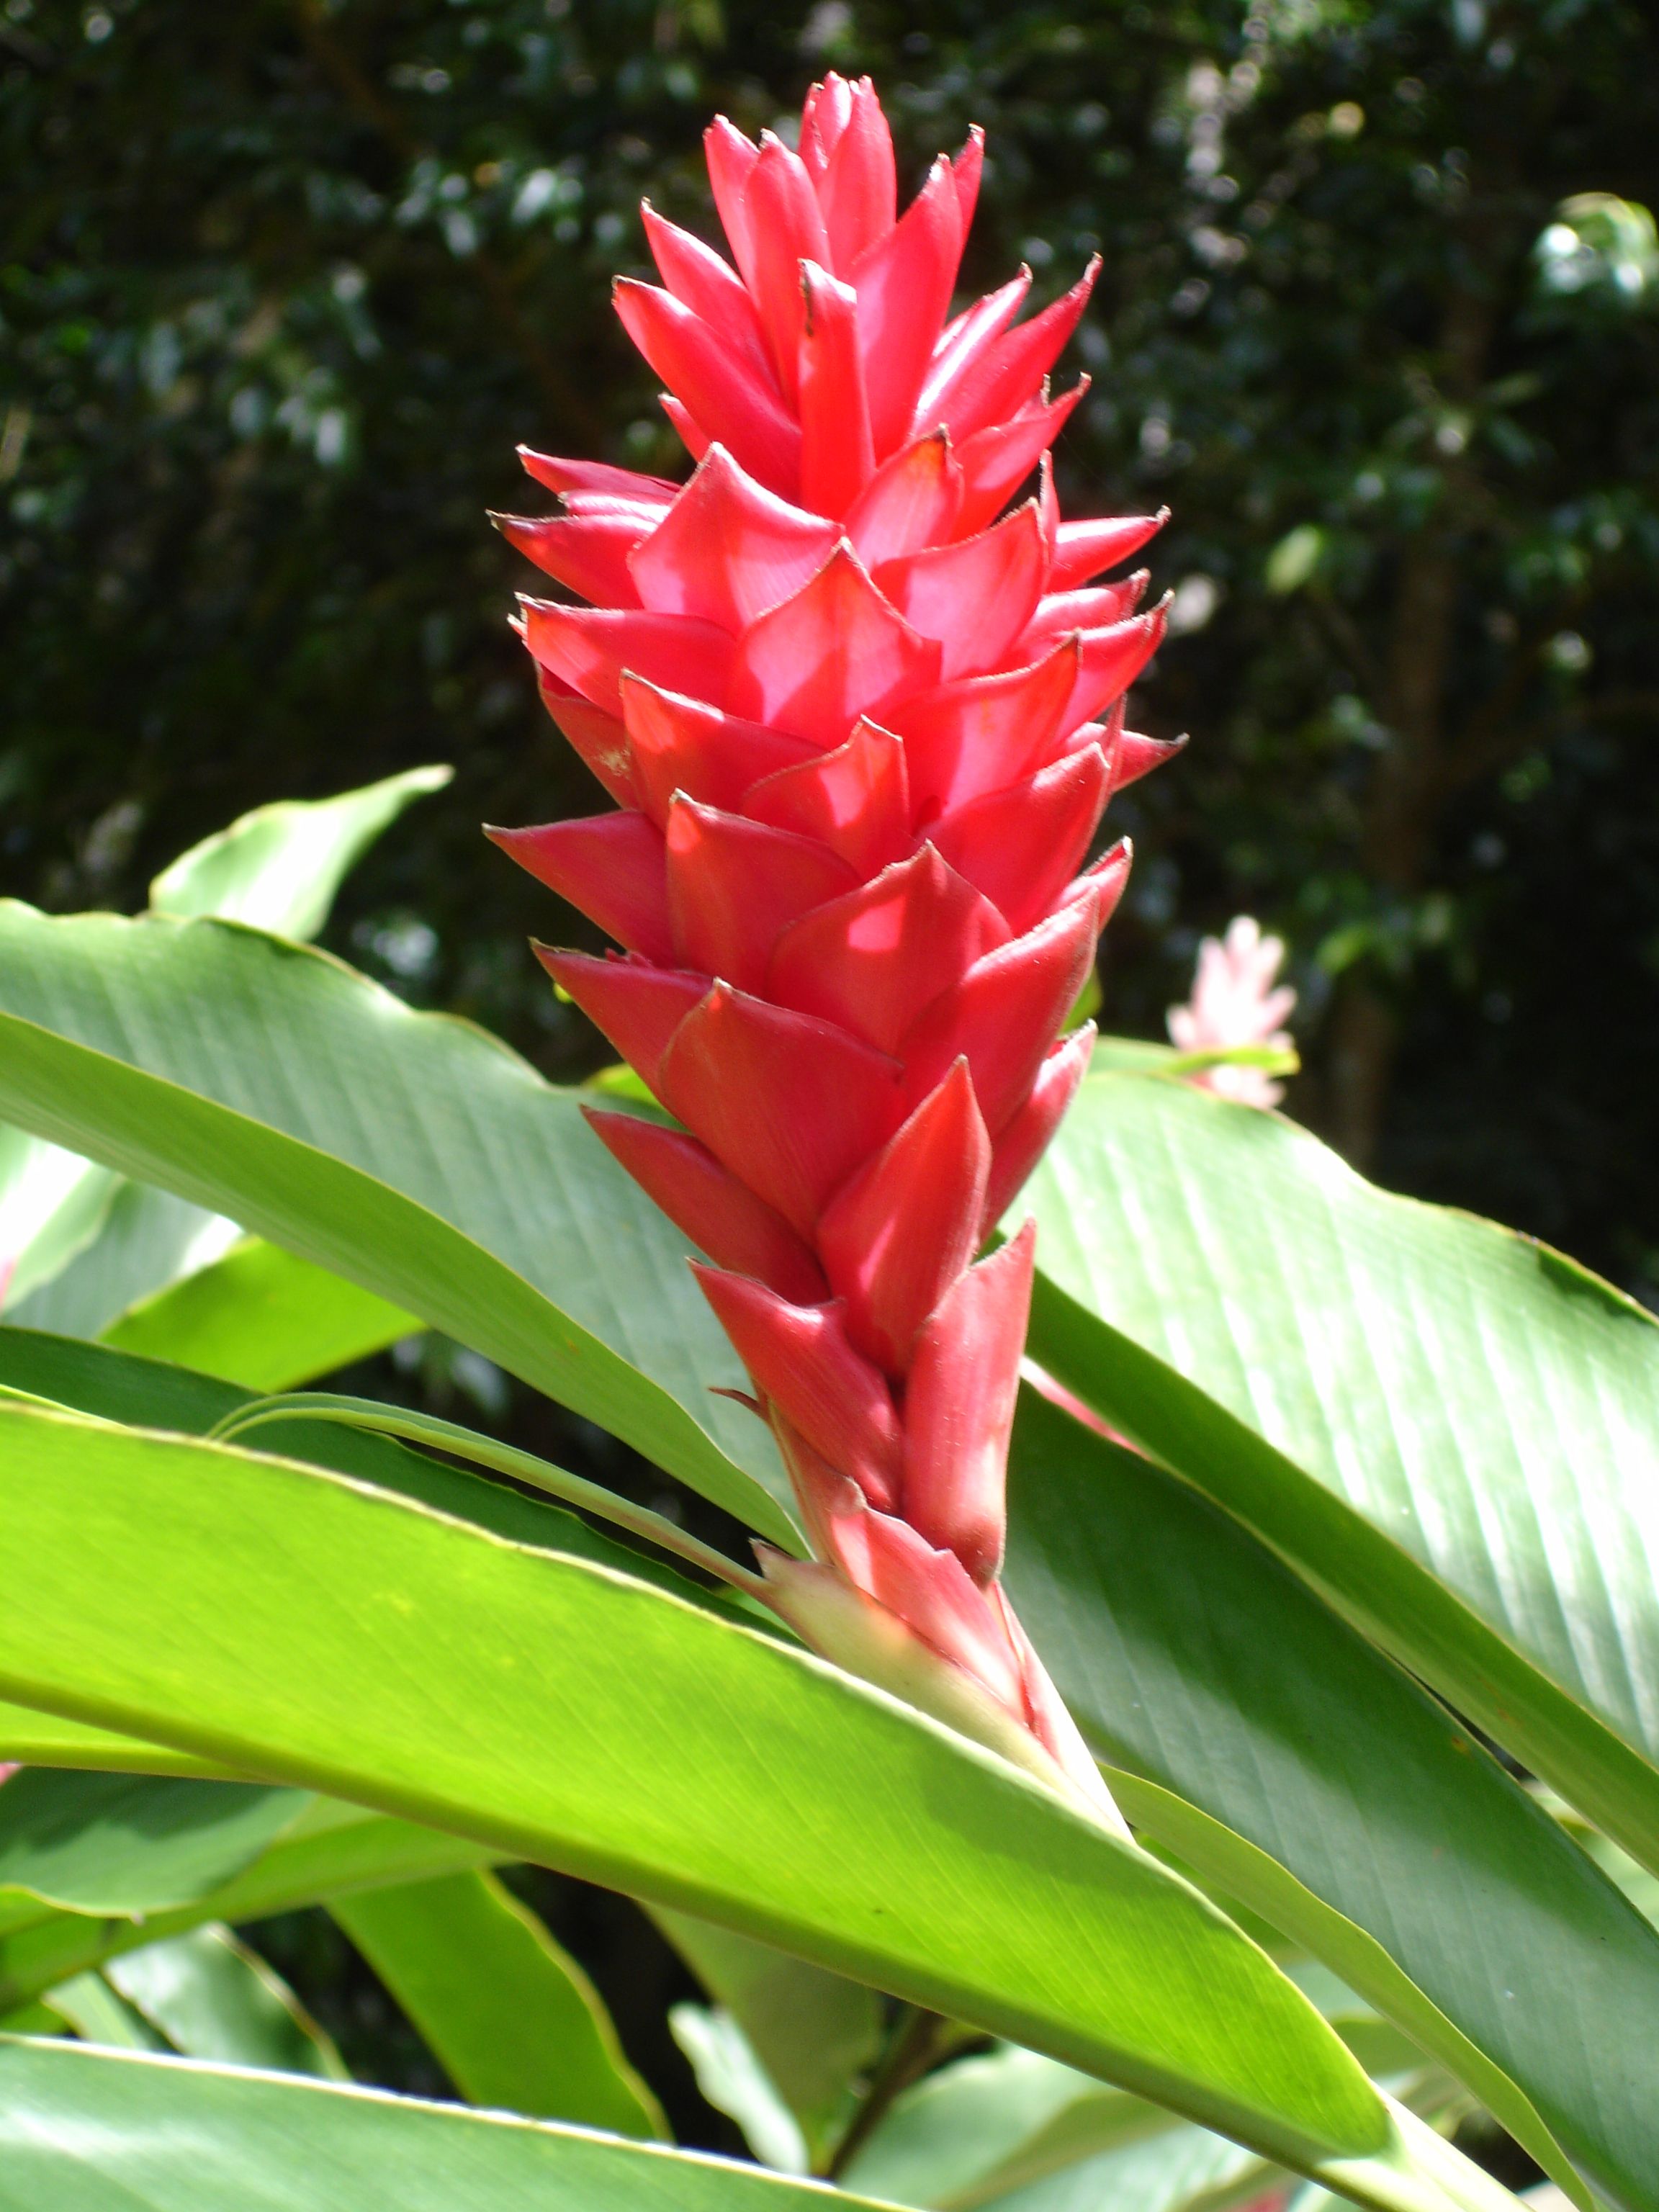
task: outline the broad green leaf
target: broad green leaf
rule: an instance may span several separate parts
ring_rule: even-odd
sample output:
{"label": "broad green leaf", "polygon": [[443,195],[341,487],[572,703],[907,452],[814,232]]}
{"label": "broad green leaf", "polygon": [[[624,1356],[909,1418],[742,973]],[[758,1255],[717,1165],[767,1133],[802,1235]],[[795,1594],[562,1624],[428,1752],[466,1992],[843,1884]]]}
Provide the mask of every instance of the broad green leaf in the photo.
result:
{"label": "broad green leaf", "polygon": [[173,2059],[100,2053],[69,2044],[8,2039],[0,2043],[0,2181],[7,2212],[860,2212],[864,2199],[828,2197],[822,2190],[750,2166],[525,2120],[330,2085],[240,2073]]}
{"label": "broad green leaf", "polygon": [[210,1923],[190,1933],[146,1944],[109,1962],[103,1978],[173,2047],[186,2057],[342,2081],[349,2077],[331,2041],[310,2017],[285,1982],[222,1925]]}
{"label": "broad green leaf", "polygon": [[68,1978],[148,1943],[218,1921],[238,1926],[374,1887],[415,1881],[498,1861],[506,1855],[484,1844],[332,1800],[313,1798],[282,1837],[241,1873],[174,1910],[146,1915],[143,1921],[39,1908],[25,1920],[0,1923],[0,2011],[7,2010]]}
{"label": "broad green leaf", "polygon": [[[1659,1323],[1559,1255],[1492,1224],[1376,1190],[1309,1134],[1275,1117],[1165,1082],[1108,1076],[1090,1080],[1023,1204],[1037,1215],[1048,1283],[1033,1315],[1032,1353],[1126,1433],[1215,1496],[1331,1592],[1382,1642],[1637,1855],[1659,1864]],[[1107,1325],[1091,1335],[1083,1310]]]}
{"label": "broad green leaf", "polygon": [[669,2008],[668,2024],[674,2039],[690,2066],[699,2091],[707,2102],[737,2123],[750,2151],[762,2164],[782,2172],[804,2176],[812,2171],[813,2160],[801,2126],[777,2089],[738,2021],[725,2009],[683,2002]]}
{"label": "broad green leaf", "polygon": [[7,1310],[7,1320],[14,1325],[70,1335],[97,1337],[135,1303],[219,1260],[243,1235],[236,1222],[162,1190],[118,1177],[99,1234],[50,1280]]}
{"label": "broad green leaf", "polygon": [[475,1466],[532,1486],[568,1505],[588,1510],[728,1583],[751,1601],[765,1600],[764,1579],[678,1526],[665,1516],[513,1445],[421,1411],[337,1394],[298,1392],[261,1398],[214,1425],[210,1440],[270,1444],[271,1431],[298,1425],[302,1431],[319,1423],[452,1453]]}
{"label": "broad green leaf", "polygon": [[426,1509],[295,1462],[15,1407],[0,1409],[0,1578],[14,1596],[0,1618],[0,1693],[371,1804],[720,1923],[1115,2080],[1391,2211],[1508,2201],[1375,2091],[1316,2012],[1255,1947],[1186,1884],[1000,1759],[823,1663],[635,1579],[578,1560],[520,1548]]}
{"label": "broad green leaf", "polygon": [[120,1179],[107,1169],[14,1127],[0,1126],[0,1306],[15,1306],[37,1287],[51,1279],[99,1235]]}
{"label": "broad green leaf", "polygon": [[614,1432],[776,1540],[799,1546],[782,1503],[787,1486],[768,1430],[714,1387],[742,1388],[743,1372],[684,1264],[685,1243],[590,1133],[576,1093],[556,1091],[505,1047],[453,1018],[418,1013],[326,956],[217,921],[56,920],[0,902],[0,1113],[234,1217],[264,1236],[416,1313]]}
{"label": "broad green leaf", "polygon": [[882,2029],[882,2009],[873,1991],[706,1921],[659,1909],[652,1917],[690,1966],[716,2006],[735,2021],[763,2074],[803,2133],[808,2164],[818,2163],[845,2118],[852,2085],[878,2054]]}
{"label": "broad green leaf", "polygon": [[323,927],[342,880],[368,848],[413,800],[446,787],[454,773],[447,765],[419,768],[321,801],[279,801],[254,810],[181,855],[151,883],[151,910],[182,917],[216,915],[295,939],[311,938]]}
{"label": "broad green leaf", "polygon": [[175,1363],[264,1392],[287,1390],[366,1357],[420,1328],[416,1317],[358,1285],[260,1239],[244,1239],[216,1261],[131,1307],[103,1332],[103,1340],[118,1349]]}
{"label": "broad green leaf", "polygon": [[1570,2181],[1551,2135],[1620,2202],[1659,2207],[1659,2127],[1650,2054],[1659,2048],[1659,1940],[1579,1850],[1452,1718],[1226,1514],[1155,1466],[1094,1436],[1030,1391],[1021,1400],[1012,1469],[1008,1589],[1096,1752],[1202,1810],[1184,1835],[1167,1834],[1131,1790],[1125,1809],[1200,1871],[1314,1951],[1465,2081],[1541,2160]]}
{"label": "broad green leaf", "polygon": [[667,2137],[668,2126],[655,2097],[626,2059],[604,2005],[581,1968],[557,1945],[538,1917],[490,1875],[470,1871],[427,1882],[352,1894],[334,1903],[331,1913],[416,2026],[457,2089],[471,2102],[632,2136]]}
{"label": "broad green leaf", "polygon": [[88,1915],[152,1913],[186,1902],[228,1881],[258,1857],[304,1808],[307,1801],[301,1790],[251,1785],[27,1768],[0,1790],[0,1892],[21,1889],[39,1899]]}

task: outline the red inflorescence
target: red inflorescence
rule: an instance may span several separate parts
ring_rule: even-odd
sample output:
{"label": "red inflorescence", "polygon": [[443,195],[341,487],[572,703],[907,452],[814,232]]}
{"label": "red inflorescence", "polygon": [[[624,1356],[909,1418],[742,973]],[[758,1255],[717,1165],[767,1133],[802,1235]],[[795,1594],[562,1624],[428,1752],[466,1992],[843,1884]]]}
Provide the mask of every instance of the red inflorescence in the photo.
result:
{"label": "red inflorescence", "polygon": [[[799,151],[717,120],[707,136],[709,176],[737,268],[645,207],[663,289],[619,281],[617,312],[670,392],[662,403],[698,465],[684,487],[603,465],[523,455],[563,512],[500,525],[527,556],[590,605],[526,599],[522,626],[549,710],[621,811],[493,836],[514,857],[620,942],[621,956],[544,952],[546,965],[683,1126],[596,1111],[589,1119],[613,1153],[714,1263],[696,1269],[781,1446],[818,1567],[769,1572],[835,1573],[957,1668],[1079,1778],[1087,1759],[1000,1590],[1005,1462],[1030,1291],[1034,1228],[975,1261],[1052,1135],[1085,1070],[1093,1031],[1060,1035],[1129,867],[1123,843],[1084,866],[1110,795],[1174,750],[1124,728],[1124,695],[1161,642],[1163,611],[1138,611],[1146,577],[1097,582],[1153,536],[1162,517],[1061,521],[1047,452],[1085,386],[1050,398],[1046,374],[1083,313],[1095,270],[1042,313],[1018,322],[1030,273],[947,320],[981,170],[981,137],[934,167],[900,220],[889,128],[872,86],[830,77],[807,96]],[[1002,512],[1035,470],[1036,495]]]}

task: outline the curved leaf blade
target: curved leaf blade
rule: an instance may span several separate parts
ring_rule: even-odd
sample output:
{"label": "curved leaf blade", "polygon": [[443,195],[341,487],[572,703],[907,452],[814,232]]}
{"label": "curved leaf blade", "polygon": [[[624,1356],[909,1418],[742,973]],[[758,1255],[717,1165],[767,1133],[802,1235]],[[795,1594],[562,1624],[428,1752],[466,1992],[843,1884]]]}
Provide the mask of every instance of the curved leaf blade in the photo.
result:
{"label": "curved leaf blade", "polygon": [[487,2207],[494,2212],[827,2212],[832,2205],[856,2212],[866,2202],[713,2158],[368,2091],[240,2073],[181,2060],[138,2057],[0,2038],[0,2137],[8,2212],[109,2212],[112,2205],[141,2204],[150,2212],[457,2212],[457,2207]]}
{"label": "curved leaf blade", "polygon": [[342,881],[370,844],[416,799],[444,788],[453,779],[453,768],[434,765],[415,769],[320,801],[279,801],[255,809],[183,854],[155,878],[149,890],[151,910],[182,917],[216,915],[295,939],[310,939],[323,927]]}
{"label": "curved leaf blade", "polygon": [[103,1977],[173,2048],[187,2057],[340,2081],[349,2077],[333,2042],[309,2015],[284,1980],[222,1925],[209,1924],[185,1935],[147,1943],[111,1961]]}
{"label": "curved leaf blade", "polygon": [[[18,1595],[0,1619],[0,1692],[428,1821],[723,1923],[1111,2077],[1387,2208],[1507,2201],[1378,2099],[1325,2022],[1255,1947],[1186,1886],[992,1756],[817,1662],[602,1568],[519,1548],[314,1468],[17,1408],[0,1412],[0,1561]],[[62,1632],[95,1566],[103,1601],[70,1648]]]}
{"label": "curved leaf blade", "polygon": [[143,1946],[217,1922],[239,1925],[362,1891],[426,1880],[495,1863],[507,1855],[474,1841],[327,1799],[313,1799],[280,1838],[239,1875],[173,1910],[147,1914],[142,1919],[46,1910],[15,1924],[0,1921],[0,2015],[64,1981]]}
{"label": "curved leaf blade", "polygon": [[657,2099],[627,2061],[605,2007],[581,1968],[556,1944],[539,1919],[489,1874],[469,1871],[421,1883],[359,1893],[334,1902],[331,1912],[413,2022],[458,2090],[470,2102],[637,2136],[666,2138],[670,2132]]}
{"label": "curved leaf blade", "polygon": [[[1239,1515],[1339,1598],[1378,1638],[1638,1854],[1659,1862],[1659,1322],[1572,1262],[1493,1224],[1375,1190],[1314,1138],[1279,1119],[1172,1083],[1111,1075],[1091,1079],[1030,1191],[1048,1287],[1034,1313],[1033,1353],[1119,1427]],[[1115,1334],[1088,1335],[1085,1314]]]}

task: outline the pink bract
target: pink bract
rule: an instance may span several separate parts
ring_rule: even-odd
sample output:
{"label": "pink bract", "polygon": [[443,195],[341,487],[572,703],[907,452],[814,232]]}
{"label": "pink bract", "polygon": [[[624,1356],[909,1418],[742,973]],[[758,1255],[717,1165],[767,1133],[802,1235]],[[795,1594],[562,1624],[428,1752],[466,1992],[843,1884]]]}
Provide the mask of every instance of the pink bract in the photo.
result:
{"label": "pink bract", "polygon": [[[1283,939],[1264,935],[1254,916],[1235,916],[1223,938],[1206,937],[1201,941],[1193,989],[1187,1003],[1168,1009],[1168,1028],[1172,1042],[1183,1052],[1224,1050],[1240,1046],[1260,1045],[1286,1050],[1293,1041],[1284,1025],[1297,1001],[1295,988],[1276,981],[1286,952]],[[1260,1067],[1223,1064],[1198,1072],[1191,1080],[1239,1103],[1267,1109],[1279,1103],[1284,1087]]]}

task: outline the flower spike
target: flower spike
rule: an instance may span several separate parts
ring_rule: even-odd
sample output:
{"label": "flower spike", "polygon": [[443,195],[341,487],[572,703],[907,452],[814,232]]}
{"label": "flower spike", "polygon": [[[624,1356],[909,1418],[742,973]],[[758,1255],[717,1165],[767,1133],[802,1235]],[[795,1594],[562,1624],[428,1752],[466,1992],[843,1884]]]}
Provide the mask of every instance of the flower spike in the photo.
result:
{"label": "flower spike", "polygon": [[1047,377],[1085,308],[1097,264],[1054,302],[1027,313],[1031,272],[951,314],[983,158],[979,132],[899,210],[891,136],[873,86],[829,75],[807,94],[797,149],[716,118],[704,144],[729,258],[645,210],[660,287],[619,281],[618,315],[667,387],[662,404],[697,465],[684,486],[598,463],[523,455],[564,511],[500,523],[513,544],[589,605],[526,600],[521,623],[547,707],[621,811],[492,836],[618,941],[622,953],[540,957],[681,1125],[595,1110],[594,1133],[698,1249],[697,1278],[742,1360],[793,1483],[811,1559],[760,1550],[772,1603],[815,1648],[982,1740],[1115,1821],[1094,1765],[1000,1589],[1006,1459],[1032,1281],[1034,1230],[982,1255],[1085,1074],[1093,1028],[1061,1035],[1130,864],[1123,841],[1089,863],[1110,796],[1177,750],[1125,728],[1126,695],[1163,642],[1166,608],[1140,609],[1145,574],[1115,577],[1165,517],[1063,518],[1049,449],[1088,385],[1051,397]]}

